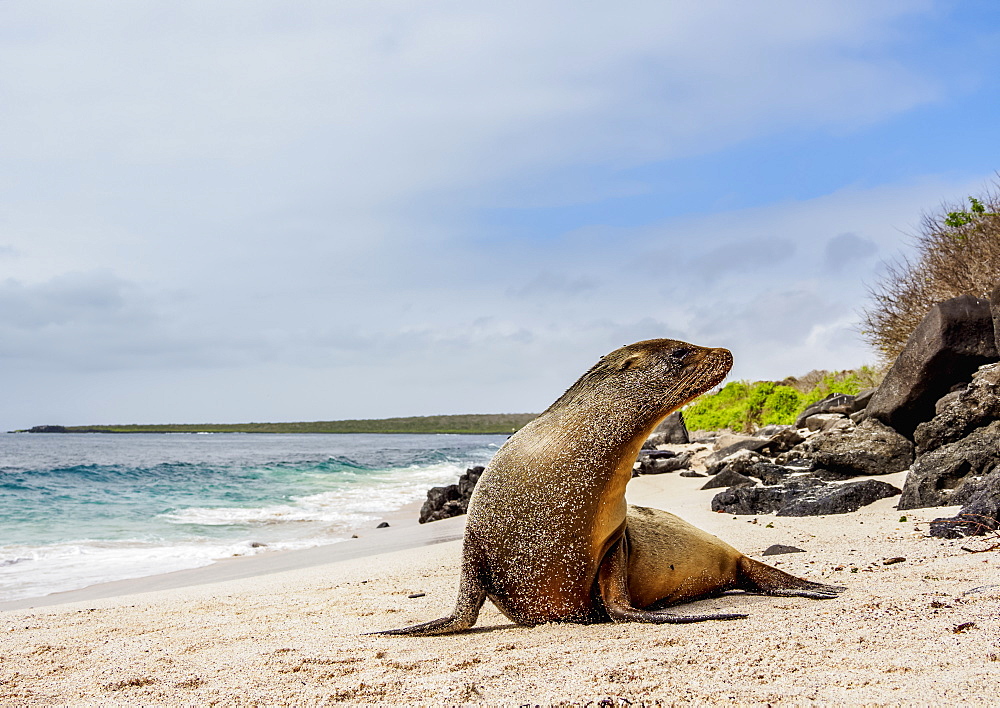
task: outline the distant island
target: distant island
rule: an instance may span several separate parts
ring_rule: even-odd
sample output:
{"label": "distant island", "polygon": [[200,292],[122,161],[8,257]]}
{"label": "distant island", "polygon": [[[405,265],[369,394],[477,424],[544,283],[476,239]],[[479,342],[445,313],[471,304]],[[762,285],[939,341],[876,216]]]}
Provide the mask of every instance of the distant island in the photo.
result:
{"label": "distant island", "polygon": [[198,424],[150,424],[65,426],[53,425],[36,426],[29,429],[9,431],[13,433],[301,433],[306,434],[315,433],[456,434],[512,434],[539,415],[532,413],[513,414],[478,414],[427,416],[329,421],[278,423]]}

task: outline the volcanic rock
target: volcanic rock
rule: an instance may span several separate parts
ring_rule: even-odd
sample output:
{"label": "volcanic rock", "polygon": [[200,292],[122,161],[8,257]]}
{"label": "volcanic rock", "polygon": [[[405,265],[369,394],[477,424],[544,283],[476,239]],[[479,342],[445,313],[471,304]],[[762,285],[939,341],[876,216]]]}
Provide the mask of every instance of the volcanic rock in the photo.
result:
{"label": "volcanic rock", "polygon": [[755,452],[768,444],[769,438],[749,437],[743,437],[735,442],[727,445],[709,455],[705,460],[705,463],[708,473],[713,474],[721,470],[724,465],[730,461],[728,458],[743,451]]}
{"label": "volcanic rock", "polygon": [[969,380],[978,367],[997,360],[998,352],[989,300],[963,295],[934,305],[912,334],[866,408],[866,415],[881,421],[906,437],[912,437],[918,424],[934,416],[934,403],[947,393],[954,384]]}
{"label": "volcanic rock", "polygon": [[709,480],[706,484],[701,487],[702,490],[729,487],[753,486],[757,483],[748,477],[736,471],[729,467],[726,467]]}
{"label": "volcanic rock", "polygon": [[795,422],[795,428],[801,428],[806,427],[806,420],[812,416],[822,414],[835,414],[847,415],[855,411],[854,404],[855,397],[847,394],[840,394],[832,393],[820,401],[807,407],[797,418]]}
{"label": "volcanic rock", "polygon": [[802,493],[789,498],[783,506],[777,510],[777,516],[806,516],[850,513],[881,499],[895,496],[901,493],[900,489],[883,481],[870,479],[858,481],[807,488]]}
{"label": "volcanic rock", "polygon": [[689,434],[681,411],[676,411],[663,420],[653,432],[644,447],[650,446],[653,448],[658,445],[669,444],[688,444],[690,440]]}
{"label": "volcanic rock", "polygon": [[670,451],[657,451],[648,454],[644,453],[638,457],[638,465],[635,469],[635,474],[658,474],[680,470],[688,468],[693,453],[689,451],[678,453]]}
{"label": "volcanic rock", "polygon": [[938,402],[942,407],[932,419],[917,426],[913,436],[918,454],[937,449],[943,445],[960,439],[976,428],[986,425],[994,420],[1000,419],[1000,363],[982,366],[973,376],[967,388],[947,394]]}
{"label": "volcanic rock", "polygon": [[979,481],[1000,465],[1000,420],[996,420],[986,426],[977,429],[964,438],[944,445],[920,456],[907,476],[899,508],[906,509],[961,504],[970,500],[979,490]]}
{"label": "volcanic rock", "polygon": [[801,552],[805,552],[805,550],[797,547],[781,544],[773,544],[766,549],[760,554],[763,556],[767,556]]}
{"label": "volcanic rock", "polygon": [[476,484],[484,470],[481,465],[467,469],[459,478],[458,483],[445,486],[432,487],[427,493],[427,498],[421,508],[419,519],[419,523],[426,523],[467,513],[468,503]]}
{"label": "volcanic rock", "polygon": [[907,469],[913,461],[913,444],[894,430],[874,419],[867,419],[853,429],[837,429],[815,434],[791,450],[778,456],[776,463],[783,464],[796,460],[807,460],[814,469],[826,470],[828,479],[845,479],[850,477],[889,474]]}
{"label": "volcanic rock", "polygon": [[954,538],[963,536],[982,535],[1000,530],[1000,468],[996,468],[991,472],[977,481],[965,483],[960,493],[955,494],[956,501],[964,504],[956,517],[935,519],[930,526],[930,535],[939,537]]}
{"label": "volcanic rock", "polygon": [[774,512],[785,505],[787,501],[807,489],[824,483],[813,478],[801,478],[795,480],[791,480],[782,485],[753,487],[747,486],[730,488],[715,495],[711,503],[711,509],[738,515],[767,514]]}

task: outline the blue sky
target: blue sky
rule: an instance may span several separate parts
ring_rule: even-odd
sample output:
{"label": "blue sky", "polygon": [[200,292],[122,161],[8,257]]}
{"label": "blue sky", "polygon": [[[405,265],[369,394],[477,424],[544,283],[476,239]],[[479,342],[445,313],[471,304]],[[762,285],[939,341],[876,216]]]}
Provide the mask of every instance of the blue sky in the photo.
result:
{"label": "blue sky", "polygon": [[533,3],[256,2],[6,2],[0,4],[0,371],[4,392],[0,427],[10,429],[45,423],[225,422],[541,410],[603,353],[637,339],[667,336],[733,350],[736,378],[766,379],[876,362],[857,331],[867,286],[877,282],[882,262],[904,254],[923,214],[985,190],[999,169],[995,136],[1000,95],[1000,8],[988,2]]}

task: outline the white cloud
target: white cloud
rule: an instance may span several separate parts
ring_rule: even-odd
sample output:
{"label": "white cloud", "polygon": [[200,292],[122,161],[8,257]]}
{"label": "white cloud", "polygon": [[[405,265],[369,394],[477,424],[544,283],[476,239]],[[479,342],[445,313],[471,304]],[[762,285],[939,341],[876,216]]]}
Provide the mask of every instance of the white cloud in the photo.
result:
{"label": "white cloud", "polygon": [[[941,97],[941,84],[895,60],[898,21],[930,7],[926,2],[636,3],[630,6],[570,3],[279,3],[242,0],[212,3],[7,3],[0,83],[0,282],[7,384],[21,379],[25,359],[49,375],[36,380],[35,396],[53,396],[52,381],[75,393],[77,421],[95,411],[84,402],[101,397],[108,419],[245,419],[252,408],[259,417],[318,417],[541,408],[601,353],[634,339],[673,335],[733,346],[745,376],[822,354],[851,365],[856,351],[836,342],[861,287],[839,270],[829,280],[827,242],[849,233],[889,254],[920,208],[966,188],[942,182],[840,192],[821,199],[630,227],[591,226],[540,240],[481,233],[478,208],[580,204],[642,188],[614,176],[619,168],[717,151],[746,139],[783,133],[853,130]],[[766,331],[786,345],[777,358],[745,319],[769,309],[789,319],[768,321]],[[54,410],[17,383],[17,416]],[[600,170],[600,181],[578,176]]]}

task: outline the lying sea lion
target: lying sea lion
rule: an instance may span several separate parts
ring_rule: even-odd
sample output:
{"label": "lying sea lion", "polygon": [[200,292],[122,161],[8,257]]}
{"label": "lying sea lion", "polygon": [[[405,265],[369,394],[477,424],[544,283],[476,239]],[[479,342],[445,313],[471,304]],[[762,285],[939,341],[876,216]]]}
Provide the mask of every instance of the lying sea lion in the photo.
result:
{"label": "lying sea lion", "polygon": [[701,347],[674,340],[658,339],[630,344],[605,356],[538,417],[510,438],[496,453],[479,480],[470,501],[464,539],[459,596],[453,615],[410,627],[385,631],[380,634],[429,635],[459,632],[473,626],[486,597],[516,624],[531,625],[554,621],[588,623],[612,620],[618,622],[678,623],[746,617],[741,614],[676,615],[662,608],[734,589],[766,594],[827,599],[844,589],[803,580],[749,558],[717,538],[664,511],[626,505],[625,490],[642,443],[666,416],[723,380],[732,365],[732,355],[725,349]]}

